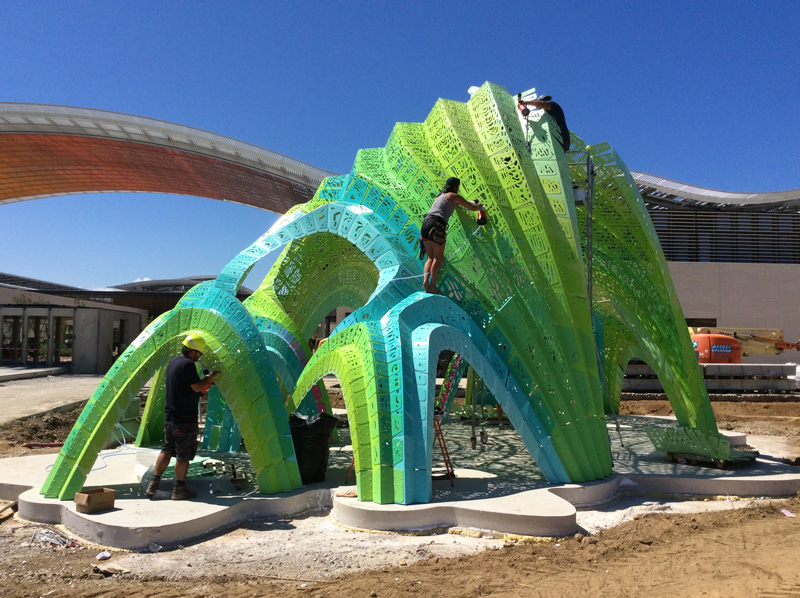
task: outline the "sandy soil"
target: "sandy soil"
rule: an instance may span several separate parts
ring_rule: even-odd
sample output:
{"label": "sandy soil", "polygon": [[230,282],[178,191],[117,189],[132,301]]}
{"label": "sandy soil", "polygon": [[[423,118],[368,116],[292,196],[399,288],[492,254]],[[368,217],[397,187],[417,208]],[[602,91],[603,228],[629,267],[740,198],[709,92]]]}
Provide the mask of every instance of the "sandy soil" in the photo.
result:
{"label": "sandy soil", "polygon": [[[377,534],[345,529],[332,522],[326,512],[314,512],[293,520],[259,520],[204,542],[167,552],[141,554],[112,550],[110,559],[99,563],[95,557],[103,548],[78,542],[74,548],[54,547],[33,538],[44,526],[26,524],[11,516],[11,509],[0,513],[0,593],[3,597],[44,596],[128,597],[231,596],[343,596],[386,597],[417,594],[447,598],[479,596],[555,596],[601,594],[605,596],[714,596],[739,597],[800,595],[800,522],[790,514],[800,514],[800,498],[771,501],[667,502],[658,498],[628,496],[602,508],[577,513],[583,533],[572,538],[533,543],[461,531],[419,535]],[[788,402],[713,402],[721,427],[738,429],[781,444],[786,454],[800,456],[800,399]],[[65,414],[53,414],[11,422],[1,427],[0,457],[21,453],[21,442],[32,436],[64,439],[79,411]],[[623,401],[622,413],[668,415],[670,406],[663,400]]]}
{"label": "sandy soil", "polygon": [[597,595],[623,597],[723,596],[727,597],[784,596],[800,594],[800,569],[796,566],[800,547],[800,520],[786,515],[800,513],[800,498],[759,504],[741,503],[742,508],[698,513],[636,515],[630,520],[594,534],[539,543],[527,543],[441,534],[421,537],[354,532],[335,527],[323,513],[295,520],[255,522],[219,538],[167,553],[136,554],[113,551],[110,560],[97,562],[100,547],[53,548],[32,539],[35,528],[10,519],[0,526],[0,593],[9,598],[34,596],[137,597],[353,596],[392,597],[415,594],[445,598],[484,596],[542,596]]}

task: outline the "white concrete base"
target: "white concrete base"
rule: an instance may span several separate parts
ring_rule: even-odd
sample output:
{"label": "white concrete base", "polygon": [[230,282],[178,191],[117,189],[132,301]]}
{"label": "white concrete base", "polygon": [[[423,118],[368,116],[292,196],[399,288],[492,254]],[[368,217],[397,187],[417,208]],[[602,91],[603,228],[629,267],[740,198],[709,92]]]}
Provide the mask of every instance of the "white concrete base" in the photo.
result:
{"label": "white concrete base", "polygon": [[63,525],[79,537],[101,545],[146,552],[153,543],[162,547],[171,547],[196,541],[233,527],[247,520],[296,515],[317,508],[329,508],[331,504],[330,490],[326,488],[267,497],[259,496],[254,499],[209,495],[188,501],[174,502],[169,499],[170,492],[161,491],[153,501],[145,497],[117,499],[114,510],[92,514],[83,514],[76,511],[74,502],[43,498],[34,488],[19,495],[19,517],[28,521]]}
{"label": "white concrete base", "polygon": [[66,375],[69,371],[69,367],[4,367],[0,368],[0,382],[5,382],[19,380],[26,380],[51,376]]}
{"label": "white concrete base", "polygon": [[[504,496],[491,498],[406,505],[389,504],[385,505],[360,501],[356,498],[334,496],[332,517],[345,526],[361,529],[388,531],[405,531],[447,527],[472,528],[506,534],[558,537],[574,534],[577,530],[575,506],[545,489],[535,489]],[[468,472],[457,471],[457,483],[461,485],[467,481],[463,476]]]}
{"label": "white concrete base", "polygon": [[[333,494],[356,487],[336,487],[344,479],[351,457],[339,448],[328,470],[327,482],[312,485],[290,493],[269,496],[236,491],[226,476],[189,477],[188,484],[199,496],[191,501],[171,502],[172,480],[165,478],[154,500],[148,500],[144,493],[148,470],[158,450],[132,448],[102,452],[86,481],[85,488],[109,487],[118,491],[114,510],[93,514],[76,513],[74,502],[44,498],[38,493],[56,457],[55,453],[0,460],[0,500],[19,499],[19,518],[34,522],[62,524],[81,538],[106,546],[147,551],[152,543],[166,548],[197,541],[252,519],[293,516],[309,510],[332,508],[332,517],[345,526],[362,529],[401,531],[449,527],[463,527],[513,535],[565,537],[580,531],[576,521],[576,510],[608,503],[625,492],[688,495],[745,497],[776,497],[794,495],[800,490],[800,470],[767,455],[727,471],[666,462],[664,455],[655,452],[643,431],[653,420],[630,416],[621,427],[625,446],[618,445],[615,432],[610,429],[615,474],[602,481],[581,484],[549,485],[536,478],[518,473],[528,457],[511,443],[514,433],[491,430],[491,438],[498,445],[471,451],[458,444],[458,429],[450,429],[454,446],[450,451],[461,461],[484,458],[482,469],[457,468],[454,488],[446,479],[433,481],[433,502],[413,505],[381,505]],[[493,461],[495,453],[504,461]]]}

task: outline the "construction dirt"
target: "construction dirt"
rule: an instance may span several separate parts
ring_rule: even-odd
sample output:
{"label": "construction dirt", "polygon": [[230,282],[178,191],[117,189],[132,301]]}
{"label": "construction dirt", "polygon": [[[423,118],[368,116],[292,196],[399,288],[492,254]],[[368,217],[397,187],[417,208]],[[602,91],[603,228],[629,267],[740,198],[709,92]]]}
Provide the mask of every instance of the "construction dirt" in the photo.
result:
{"label": "construction dirt", "polygon": [[[481,596],[699,596],[744,597],[800,595],[800,517],[800,497],[769,501],[743,500],[670,502],[662,498],[629,496],[595,511],[580,511],[577,518],[583,533],[571,538],[532,542],[522,539],[450,530],[426,535],[377,534],[339,528],[323,510],[289,520],[255,520],[225,534],[174,550],[140,554],[110,549],[109,560],[96,560],[104,548],[77,541],[73,547],[61,547],[66,530],[21,522],[0,501],[0,595],[4,597],[81,596],[97,598],[178,597],[322,596],[381,597],[420,595],[447,598]],[[732,428],[782,443],[783,458],[796,460],[800,453],[800,398],[784,397],[777,401],[713,402],[721,428]],[[65,439],[79,411],[14,420],[0,427],[0,456],[9,457],[46,449],[26,449],[20,445],[25,441],[55,442]],[[666,400],[623,400],[621,413],[644,415],[668,415]]]}

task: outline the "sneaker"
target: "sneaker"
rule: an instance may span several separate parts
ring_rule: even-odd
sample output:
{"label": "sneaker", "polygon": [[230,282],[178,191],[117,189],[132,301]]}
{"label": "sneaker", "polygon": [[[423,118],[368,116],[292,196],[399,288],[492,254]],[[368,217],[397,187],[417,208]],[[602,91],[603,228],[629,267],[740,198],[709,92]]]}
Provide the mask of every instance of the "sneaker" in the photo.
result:
{"label": "sneaker", "polygon": [[156,479],[155,478],[150,481],[148,485],[145,493],[148,498],[151,499],[154,497],[158,489],[160,482],[160,478]]}
{"label": "sneaker", "polygon": [[197,496],[196,492],[192,491],[185,485],[176,485],[173,490],[172,496],[172,500],[186,500],[191,499]]}

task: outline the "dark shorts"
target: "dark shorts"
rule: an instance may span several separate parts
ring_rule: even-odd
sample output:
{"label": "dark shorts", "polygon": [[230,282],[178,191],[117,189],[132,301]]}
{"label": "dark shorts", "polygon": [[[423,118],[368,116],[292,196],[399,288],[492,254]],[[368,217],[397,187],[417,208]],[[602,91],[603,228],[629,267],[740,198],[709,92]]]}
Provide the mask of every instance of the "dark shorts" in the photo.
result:
{"label": "dark shorts", "polygon": [[196,457],[197,444],[198,424],[194,423],[179,424],[165,423],[164,434],[164,443],[160,452],[174,456],[179,461],[190,461]]}
{"label": "dark shorts", "polygon": [[425,240],[429,240],[441,245],[445,243],[447,224],[442,218],[435,216],[425,215],[420,231],[421,239]]}

